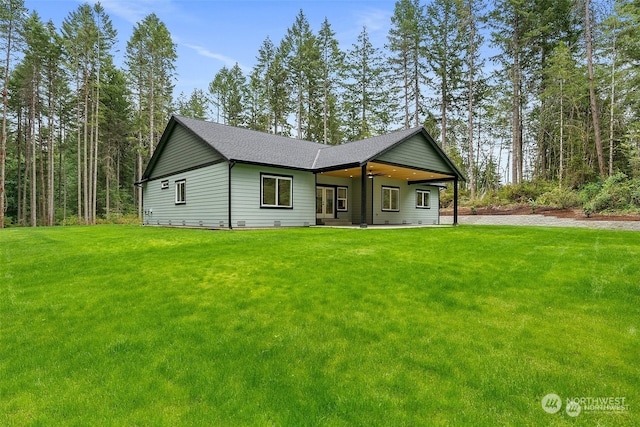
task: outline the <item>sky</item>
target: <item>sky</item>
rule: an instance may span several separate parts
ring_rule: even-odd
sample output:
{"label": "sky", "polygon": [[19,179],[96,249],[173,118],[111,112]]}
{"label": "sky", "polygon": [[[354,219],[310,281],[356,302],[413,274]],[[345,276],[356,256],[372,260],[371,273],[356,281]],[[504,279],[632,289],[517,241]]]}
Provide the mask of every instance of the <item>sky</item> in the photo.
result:
{"label": "sky", "polygon": [[[255,59],[264,40],[269,37],[276,46],[295,21],[300,9],[304,13],[313,31],[316,35],[326,17],[343,51],[350,49],[365,25],[374,47],[383,48],[389,28],[396,0],[131,0],[101,0],[101,4],[105,9],[118,33],[115,57],[116,64],[122,64],[127,42],[130,38],[136,24],[153,12],[167,27],[177,47],[176,76],[174,96],[178,97],[182,93],[188,96],[195,89],[207,90],[209,83],[223,66],[230,68],[237,63],[247,75],[255,63]],[[25,0],[25,5],[30,11],[36,11],[44,23],[51,20],[59,29],[64,20],[83,3],[94,4],[96,0]]]}

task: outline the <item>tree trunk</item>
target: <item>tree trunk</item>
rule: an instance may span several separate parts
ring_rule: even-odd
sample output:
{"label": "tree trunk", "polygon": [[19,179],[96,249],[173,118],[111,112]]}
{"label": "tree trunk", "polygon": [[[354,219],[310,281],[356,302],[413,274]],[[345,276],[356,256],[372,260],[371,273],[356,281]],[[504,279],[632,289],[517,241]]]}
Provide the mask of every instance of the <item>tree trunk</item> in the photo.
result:
{"label": "tree trunk", "polygon": [[447,120],[447,116],[448,106],[446,94],[446,87],[447,83],[446,81],[446,77],[443,77],[441,89],[441,148],[447,153],[447,127],[448,125]]}
{"label": "tree trunk", "polygon": [[592,29],[590,0],[585,0],[585,36],[589,87],[590,103],[595,144],[597,156],[599,172],[602,177],[606,176],[605,170],[603,148],[601,137],[599,112],[596,99],[593,63]]}
{"label": "tree trunk", "polygon": [[55,165],[54,144],[55,134],[54,125],[55,105],[52,78],[50,77],[50,87],[48,99],[48,123],[47,125],[49,129],[47,145],[47,154],[48,158],[47,165],[47,175],[48,179],[47,194],[47,225],[52,226],[55,222],[55,195],[54,191],[55,185]]}
{"label": "tree trunk", "polygon": [[613,176],[613,168],[614,146],[614,121],[615,117],[614,115],[615,111],[614,107],[615,99],[615,91],[616,81],[615,77],[616,69],[616,65],[617,49],[615,40],[614,39],[613,54],[611,69],[610,101],[609,134],[609,176]]}
{"label": "tree trunk", "polygon": [[22,178],[23,174],[22,165],[23,167],[22,156],[22,137],[23,121],[22,114],[23,112],[22,108],[18,108],[17,115],[17,123],[18,127],[16,135],[17,155],[16,153],[17,169],[17,223],[21,225],[25,225],[24,211]]}
{"label": "tree trunk", "polygon": [[89,208],[89,196],[88,173],[88,161],[89,163],[88,154],[88,114],[89,96],[87,70],[83,71],[85,76],[84,81],[84,107],[83,130],[83,155],[83,185],[84,207],[84,223],[89,225],[89,217],[90,213]]}
{"label": "tree trunk", "polygon": [[512,184],[518,184],[521,182],[523,161],[522,154],[522,130],[521,107],[522,102],[521,97],[521,75],[520,52],[520,36],[519,19],[517,16],[514,24],[513,55],[512,84],[513,88],[512,101],[512,150],[513,154],[512,163]]}
{"label": "tree trunk", "polygon": [[[78,98],[76,113],[76,137],[77,145],[76,149],[77,165],[77,213],[78,221],[80,221],[83,215],[82,190],[82,154],[81,149],[82,147],[81,142],[82,130],[80,102]],[[80,80],[79,71],[76,71],[76,86],[79,98],[80,92]]]}
{"label": "tree trunk", "polygon": [[33,87],[32,88],[30,112],[30,127],[29,125],[30,133],[29,139],[31,146],[31,157],[30,161],[31,173],[30,210],[30,224],[33,228],[37,226],[37,179],[36,156],[35,125],[36,94],[36,85],[34,80],[32,83]]}
{"label": "tree trunk", "polygon": [[0,146],[0,229],[4,228],[5,208],[5,188],[6,166],[6,152],[7,130],[8,91],[9,71],[11,55],[11,51],[13,28],[13,20],[10,20],[7,32],[5,64],[4,69],[4,75],[2,95],[3,99],[3,108],[2,131]]}
{"label": "tree trunk", "polygon": [[92,223],[95,223],[97,214],[97,192],[98,170],[99,142],[99,116],[100,94],[100,71],[98,68],[98,80],[96,89],[95,110],[95,114],[94,147],[93,170],[92,183],[93,187],[92,192]]}

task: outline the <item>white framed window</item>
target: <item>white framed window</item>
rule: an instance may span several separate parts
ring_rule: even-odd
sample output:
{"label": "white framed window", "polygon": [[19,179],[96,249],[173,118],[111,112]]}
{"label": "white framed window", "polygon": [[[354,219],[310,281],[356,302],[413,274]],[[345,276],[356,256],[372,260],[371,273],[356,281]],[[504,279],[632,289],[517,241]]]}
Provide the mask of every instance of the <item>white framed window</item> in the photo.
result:
{"label": "white framed window", "polygon": [[186,180],[182,179],[184,180],[175,181],[175,204],[186,204]]}
{"label": "white framed window", "polygon": [[400,190],[398,187],[394,187],[382,186],[382,211],[399,211],[399,196]]}
{"label": "white framed window", "polygon": [[430,207],[430,191],[428,190],[422,190],[418,189],[417,191],[416,189],[416,208],[429,209]]}
{"label": "white framed window", "polygon": [[288,176],[261,174],[261,207],[268,208],[292,208],[292,199],[293,177]]}
{"label": "white framed window", "polygon": [[348,188],[346,187],[337,187],[337,210],[340,211],[347,211],[348,209]]}
{"label": "white framed window", "polygon": [[161,181],[161,189],[168,189],[169,187],[169,180],[165,180]]}

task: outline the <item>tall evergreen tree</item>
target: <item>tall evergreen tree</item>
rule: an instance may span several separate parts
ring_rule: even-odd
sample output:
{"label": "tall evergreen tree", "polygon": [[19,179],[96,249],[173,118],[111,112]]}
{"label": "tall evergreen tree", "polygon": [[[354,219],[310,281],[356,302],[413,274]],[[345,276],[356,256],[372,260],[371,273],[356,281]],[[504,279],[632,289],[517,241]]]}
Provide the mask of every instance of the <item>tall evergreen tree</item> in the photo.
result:
{"label": "tall evergreen tree", "polygon": [[120,215],[127,213],[129,209],[125,207],[124,201],[132,200],[129,196],[131,185],[135,180],[134,176],[125,165],[130,158],[133,145],[131,139],[133,126],[132,119],[132,108],[129,98],[124,72],[118,69],[111,63],[107,63],[103,70],[101,98],[104,107],[101,116],[101,132],[103,140],[104,154],[103,174],[104,184],[104,211],[107,217],[113,214]]}
{"label": "tall evergreen tree", "polygon": [[391,28],[388,35],[388,48],[390,52],[389,60],[394,79],[401,84],[395,90],[401,94],[402,104],[404,112],[404,128],[420,125],[423,112],[423,104],[422,88],[426,80],[427,67],[424,59],[426,51],[425,45],[427,32],[424,7],[420,5],[419,0],[400,0],[395,3],[394,13],[391,19]]}
{"label": "tall evergreen tree", "polygon": [[209,115],[209,109],[210,99],[204,91],[200,89],[194,89],[188,99],[183,92],[180,94],[177,101],[177,110],[179,114],[185,116],[201,120],[207,120]]}
{"label": "tall evergreen tree", "polygon": [[295,106],[296,130],[296,137],[300,139],[321,140],[322,133],[318,128],[318,123],[314,121],[314,116],[321,111],[318,101],[318,96],[322,93],[322,89],[319,85],[321,70],[320,50],[318,40],[311,30],[308,21],[301,9],[292,27],[289,28],[280,46],[280,51],[282,55],[292,91],[293,102]]}
{"label": "tall evergreen tree", "polygon": [[365,26],[358,36],[357,41],[347,53],[344,83],[344,110],[345,114],[344,125],[344,134],[347,140],[354,140],[367,138],[388,131],[393,120],[392,112],[396,107],[391,96],[391,91],[387,84],[385,61],[380,49],[373,46]]}
{"label": "tall evergreen tree", "polygon": [[523,94],[525,55],[525,48],[528,42],[527,36],[529,27],[527,20],[530,15],[524,8],[524,2],[517,0],[500,0],[496,3],[492,22],[493,26],[492,39],[493,45],[501,49],[501,54],[495,58],[499,62],[501,77],[506,79],[510,82],[511,112],[511,147],[512,160],[511,182],[517,184],[522,181],[524,173],[523,167],[524,163],[523,136],[523,106],[525,102]]}
{"label": "tall evergreen tree", "polygon": [[467,81],[466,88],[467,130],[467,176],[471,200],[475,199],[477,186],[476,179],[477,162],[476,149],[475,120],[476,104],[482,93],[478,88],[483,66],[483,62],[479,54],[483,43],[483,38],[480,32],[481,10],[483,6],[481,2],[470,0],[463,0],[461,11],[461,27],[460,32],[463,36],[462,40],[464,48],[464,72]]}
{"label": "tall evergreen tree", "polygon": [[99,139],[100,69],[112,59],[111,49],[115,43],[117,33],[105,11],[99,3],[92,6],[85,3],[69,15],[63,22],[62,29],[65,50],[67,54],[67,65],[74,77],[78,102],[76,117],[77,136],[78,198],[78,217],[83,216],[85,223],[95,223],[97,200],[97,186]]}
{"label": "tall evergreen tree", "polygon": [[425,27],[427,36],[426,53],[426,59],[432,69],[431,85],[437,97],[437,104],[440,108],[440,144],[445,151],[449,151],[449,123],[460,89],[463,85],[462,76],[462,60],[463,56],[461,16],[460,8],[461,4],[458,0],[435,0],[427,6],[426,13]]}
{"label": "tall evergreen tree", "polygon": [[325,17],[318,35],[318,39],[321,57],[321,75],[320,79],[322,87],[322,121],[323,135],[322,142],[325,144],[338,144],[341,140],[339,121],[338,88],[339,78],[344,67],[344,53],[340,50],[338,42],[332,29],[327,19]]}
{"label": "tall evergreen tree", "polygon": [[0,39],[2,42],[2,50],[4,54],[3,73],[3,87],[2,91],[3,103],[3,107],[2,130],[0,144],[0,228],[4,228],[5,218],[5,214],[7,207],[5,203],[6,199],[6,169],[7,125],[8,99],[8,88],[9,78],[11,71],[11,65],[12,55],[16,48],[19,35],[19,30],[25,11],[24,0],[9,0],[0,2]]}
{"label": "tall evergreen tree", "polygon": [[[176,47],[165,24],[154,14],[150,14],[137,24],[130,39],[127,44],[126,57],[126,63],[137,110],[136,126],[139,144],[139,155],[136,163],[138,181],[142,176],[144,159],[149,159],[154,150],[171,110],[174,86],[173,81],[175,73]],[[142,217],[142,195],[140,187],[137,195],[138,203],[138,215]]]}
{"label": "tall evergreen tree", "polygon": [[234,126],[241,126],[245,124],[245,118],[244,99],[247,93],[247,88],[246,79],[237,62],[231,69],[224,67],[217,73],[213,80],[209,85],[209,92],[213,96],[215,106],[217,107],[218,115],[222,114],[222,123]]}
{"label": "tall evergreen tree", "polygon": [[599,172],[602,178],[606,176],[606,171],[605,167],[603,146],[602,142],[600,124],[600,113],[598,104],[598,100],[596,92],[596,85],[594,73],[593,33],[593,20],[590,0],[585,0],[584,4],[585,18],[585,26],[584,30],[586,47],[586,57],[588,76],[590,103],[594,136]]}
{"label": "tall evergreen tree", "polygon": [[264,129],[276,134],[287,135],[289,131],[288,116],[291,112],[290,85],[284,63],[285,54],[281,48],[276,48],[272,41],[267,37],[262,44],[258,52],[257,62],[251,73],[251,79],[252,97],[255,101],[256,108],[261,109],[253,113],[258,123],[263,123]]}

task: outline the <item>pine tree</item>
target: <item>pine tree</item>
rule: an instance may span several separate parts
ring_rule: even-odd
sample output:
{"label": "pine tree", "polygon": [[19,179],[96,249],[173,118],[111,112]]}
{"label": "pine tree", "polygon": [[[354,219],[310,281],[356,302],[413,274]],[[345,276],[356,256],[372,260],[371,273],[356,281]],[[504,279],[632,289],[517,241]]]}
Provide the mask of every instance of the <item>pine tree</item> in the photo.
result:
{"label": "pine tree", "polygon": [[340,50],[338,42],[332,29],[326,17],[318,34],[318,39],[321,57],[321,76],[320,80],[322,88],[322,124],[323,132],[322,143],[334,145],[341,141],[341,135],[339,131],[338,92],[339,77],[344,68],[344,53]]}
{"label": "pine tree", "polygon": [[92,6],[84,3],[64,20],[62,27],[64,46],[67,56],[67,66],[74,76],[78,103],[76,114],[78,185],[78,216],[83,217],[85,223],[94,223],[97,211],[97,191],[99,146],[100,88],[100,71],[106,62],[111,61],[111,49],[115,42],[117,34],[106,12],[99,3]]}
{"label": "pine tree", "polygon": [[477,162],[476,149],[476,136],[474,132],[475,126],[476,101],[481,97],[482,91],[478,90],[479,82],[484,64],[480,56],[480,50],[483,43],[483,38],[480,32],[479,24],[482,19],[480,15],[483,6],[481,2],[470,0],[464,0],[461,9],[461,26],[460,33],[463,34],[462,42],[464,47],[464,72],[467,81],[466,90],[467,130],[467,175],[471,201],[475,199],[477,186],[476,179]]}
{"label": "pine tree", "polygon": [[[127,44],[126,62],[137,109],[136,125],[139,145],[136,165],[138,182],[141,178],[143,170],[143,163],[152,156],[155,148],[172,108],[176,52],[176,47],[165,24],[154,14],[150,14],[137,24],[130,39]],[[142,194],[140,186],[137,193],[138,213],[142,217]]]}
{"label": "pine tree", "polygon": [[179,96],[177,102],[177,108],[178,114],[189,117],[201,120],[205,120],[208,118],[210,99],[204,91],[200,89],[194,89],[188,99],[182,92]]}
{"label": "pine tree", "polygon": [[284,66],[284,58],[285,54],[280,47],[276,48],[268,36],[264,41],[259,50],[256,64],[252,70],[250,83],[252,90],[252,97],[258,110],[253,113],[258,123],[262,123],[263,128],[275,134],[289,135],[288,115],[292,112],[290,95],[291,89],[287,71]]}
{"label": "pine tree", "polygon": [[524,174],[523,167],[523,107],[525,103],[523,92],[525,57],[525,47],[528,41],[526,36],[528,31],[527,13],[523,8],[523,2],[516,0],[501,0],[496,3],[492,22],[493,26],[492,39],[494,46],[500,48],[502,52],[496,59],[501,65],[501,77],[507,79],[510,84],[509,88],[511,101],[511,134],[512,160],[511,183],[516,184],[521,182]]}
{"label": "pine tree", "polygon": [[401,96],[404,113],[404,128],[420,125],[423,112],[422,100],[423,102],[422,87],[426,81],[427,70],[424,58],[426,51],[426,27],[424,7],[420,5],[419,0],[398,0],[395,5],[394,14],[391,19],[391,28],[388,35],[389,43],[387,47],[391,53],[389,60],[394,80],[402,84],[395,89]]}
{"label": "pine tree", "polygon": [[450,149],[449,136],[449,122],[452,110],[454,110],[456,102],[460,89],[463,85],[462,76],[462,60],[463,56],[462,35],[462,27],[460,23],[460,2],[456,0],[435,0],[427,6],[425,25],[427,35],[426,56],[427,61],[432,70],[431,87],[437,95],[436,103],[440,108],[440,145],[446,151]]}
{"label": "pine tree", "polygon": [[34,228],[38,223],[38,212],[42,213],[43,209],[38,209],[38,195],[42,193],[43,185],[38,192],[38,160],[42,161],[42,155],[43,151],[40,131],[42,127],[42,109],[41,86],[44,64],[43,58],[45,54],[47,37],[45,27],[37,13],[33,12],[26,20],[24,26],[24,34],[26,47],[23,62],[25,66],[25,71],[22,89],[23,102],[27,110],[26,138],[28,142],[27,157],[27,167],[29,171],[29,191],[30,201],[29,205],[30,219],[30,225]]}
{"label": "pine tree", "polygon": [[135,181],[133,174],[125,174],[122,166],[132,147],[130,136],[133,128],[132,117],[132,107],[129,99],[124,72],[118,69],[111,63],[107,63],[103,69],[101,100],[104,107],[101,116],[101,134],[103,139],[104,155],[103,173],[104,177],[104,204],[107,217],[113,214],[118,215],[124,214],[126,209],[122,204],[130,187],[130,183]]}
{"label": "pine tree", "polygon": [[213,80],[209,85],[209,92],[212,96],[219,115],[222,114],[222,123],[234,126],[243,126],[245,123],[245,116],[244,99],[247,95],[247,88],[246,79],[237,62],[231,69],[224,67],[217,73]]}
{"label": "pine tree", "polygon": [[367,138],[388,131],[393,119],[392,112],[396,107],[391,96],[391,91],[387,84],[385,61],[380,49],[373,46],[365,26],[358,36],[357,41],[347,53],[345,70],[343,102],[345,114],[344,125],[344,134],[347,140],[355,140]]}
{"label": "pine tree", "polygon": [[26,10],[24,6],[24,0],[9,0],[0,2],[0,40],[4,41],[3,46],[4,57],[3,72],[3,88],[2,92],[3,102],[3,108],[2,131],[0,145],[0,229],[4,228],[5,220],[5,214],[7,207],[5,204],[6,198],[6,158],[7,136],[8,90],[9,76],[11,72],[11,64],[12,54],[16,47],[19,35],[18,30]]}
{"label": "pine tree", "polygon": [[320,49],[318,40],[311,30],[308,21],[301,9],[292,27],[289,28],[280,46],[280,50],[292,91],[296,122],[296,137],[300,139],[315,140],[321,140],[322,131],[318,127],[318,123],[314,122],[314,118],[321,109],[318,102],[318,96],[323,92],[319,84],[321,73]]}

